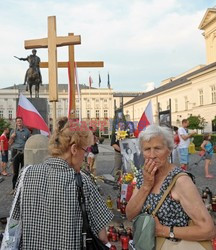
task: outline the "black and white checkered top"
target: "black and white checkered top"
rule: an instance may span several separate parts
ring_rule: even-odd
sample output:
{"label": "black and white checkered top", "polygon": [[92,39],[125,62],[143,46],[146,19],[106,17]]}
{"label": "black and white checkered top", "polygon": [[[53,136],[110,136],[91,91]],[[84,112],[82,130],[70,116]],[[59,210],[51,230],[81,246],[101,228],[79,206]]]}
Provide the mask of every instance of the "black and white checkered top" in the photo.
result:
{"label": "black and white checkered top", "polygon": [[[66,161],[58,158],[50,158],[44,162],[45,163],[31,166],[26,173],[24,180],[23,200],[22,211],[22,220],[23,224],[22,229],[22,243],[21,249],[32,250],[81,250],[82,219],[81,212],[78,200],[78,194],[75,179],[75,171],[70,167]],[[108,208],[94,185],[89,178],[89,177],[82,173],[84,195],[85,195],[86,208],[89,220],[89,222],[93,232],[97,235],[99,231],[107,225],[112,220],[113,215]],[[19,202],[17,202],[13,217],[18,219],[20,212]]]}

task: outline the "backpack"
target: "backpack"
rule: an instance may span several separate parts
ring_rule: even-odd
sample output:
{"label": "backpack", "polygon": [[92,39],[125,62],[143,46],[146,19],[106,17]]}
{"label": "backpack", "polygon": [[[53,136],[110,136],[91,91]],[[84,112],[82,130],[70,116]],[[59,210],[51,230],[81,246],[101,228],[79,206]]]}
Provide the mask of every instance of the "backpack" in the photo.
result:
{"label": "backpack", "polygon": [[91,152],[94,154],[98,154],[99,152],[98,145],[96,142],[95,144],[91,146]]}

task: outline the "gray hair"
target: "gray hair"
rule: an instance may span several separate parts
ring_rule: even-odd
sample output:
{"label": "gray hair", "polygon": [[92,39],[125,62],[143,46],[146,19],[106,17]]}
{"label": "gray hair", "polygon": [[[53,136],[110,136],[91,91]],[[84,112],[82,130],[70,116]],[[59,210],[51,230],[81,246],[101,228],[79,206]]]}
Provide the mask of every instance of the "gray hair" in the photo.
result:
{"label": "gray hair", "polygon": [[156,125],[149,125],[146,129],[145,131],[140,132],[139,137],[139,146],[141,150],[142,148],[142,142],[145,141],[149,141],[153,138],[158,137],[156,136],[161,136],[164,140],[165,143],[170,151],[172,151],[174,147],[174,138],[172,130],[169,128],[164,126],[164,127]]}

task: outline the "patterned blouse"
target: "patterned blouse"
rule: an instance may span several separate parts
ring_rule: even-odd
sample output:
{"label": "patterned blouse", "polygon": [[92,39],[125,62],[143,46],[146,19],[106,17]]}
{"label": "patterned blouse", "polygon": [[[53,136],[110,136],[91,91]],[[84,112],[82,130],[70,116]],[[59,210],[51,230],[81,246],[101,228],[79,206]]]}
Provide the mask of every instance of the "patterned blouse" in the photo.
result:
{"label": "patterned blouse", "polygon": [[[168,195],[159,209],[157,213],[157,216],[159,220],[162,225],[170,226],[183,227],[188,225],[189,218],[188,216],[184,211],[181,205],[178,201],[176,201],[169,195]],[[171,171],[169,173],[162,184],[160,188],[160,193],[158,194],[150,193],[147,198],[143,206],[142,211],[142,212],[146,212],[147,207],[151,206],[150,207],[148,211],[151,214],[156,207],[156,206],[164,193],[168,187],[174,176],[181,172],[183,172],[180,168],[176,167]],[[142,170],[139,170],[137,177],[137,188],[139,189],[143,183],[143,179]]]}
{"label": "patterned blouse", "polygon": [[[75,171],[70,167],[66,161],[58,158],[50,158],[42,164],[34,165],[28,169],[25,175],[24,180],[22,211],[22,238],[21,249],[32,250],[73,250],[81,250],[82,219],[81,210],[78,201],[78,196],[77,187],[75,183]],[[106,206],[97,189],[88,176],[82,173],[83,187],[87,212],[89,221],[92,231],[96,234],[112,220],[113,215]],[[20,215],[20,199],[16,205],[13,218],[18,219]]]}

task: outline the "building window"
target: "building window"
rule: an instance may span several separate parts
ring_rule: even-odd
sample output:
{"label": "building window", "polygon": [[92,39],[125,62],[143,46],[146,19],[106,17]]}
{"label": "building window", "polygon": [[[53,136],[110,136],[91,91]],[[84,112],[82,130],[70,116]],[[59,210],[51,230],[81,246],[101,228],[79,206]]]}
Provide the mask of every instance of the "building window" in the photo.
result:
{"label": "building window", "polygon": [[0,110],[0,118],[3,118],[3,110]]}
{"label": "building window", "polygon": [[108,118],[108,110],[104,110],[104,118]]}
{"label": "building window", "polygon": [[159,112],[162,111],[161,103],[159,101],[158,103],[158,110]]}
{"label": "building window", "polygon": [[90,110],[87,110],[87,119],[90,119]]}
{"label": "building window", "polygon": [[106,99],[102,100],[105,102],[103,103],[107,103],[108,100]]}
{"label": "building window", "polygon": [[184,98],[185,106],[185,110],[188,110],[188,99],[186,95]]}
{"label": "building window", "polygon": [[211,85],[211,91],[212,103],[216,103],[216,88],[214,84],[212,87]]}
{"label": "building window", "polygon": [[175,112],[178,112],[178,101],[179,100],[175,99]]}
{"label": "building window", "polygon": [[58,109],[58,117],[61,117],[62,115],[61,109]]}
{"label": "building window", "polygon": [[203,105],[203,89],[200,89],[199,92],[199,104],[202,105]]}
{"label": "building window", "polygon": [[78,117],[79,119],[79,109],[76,109],[75,115],[77,119]]}
{"label": "building window", "polygon": [[8,112],[8,116],[9,120],[12,120],[12,110],[9,110]]}
{"label": "building window", "polygon": [[96,110],[96,118],[99,118],[99,110]]}

